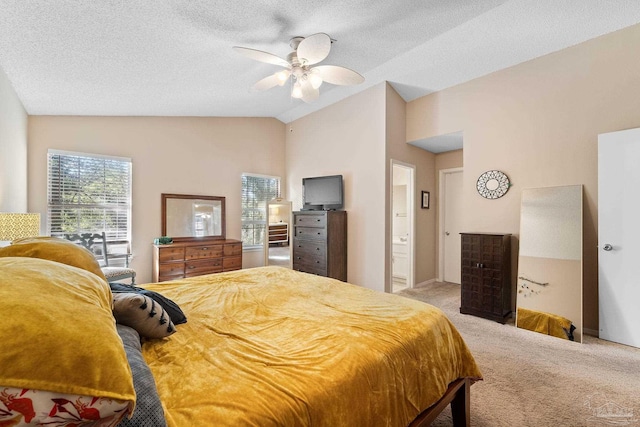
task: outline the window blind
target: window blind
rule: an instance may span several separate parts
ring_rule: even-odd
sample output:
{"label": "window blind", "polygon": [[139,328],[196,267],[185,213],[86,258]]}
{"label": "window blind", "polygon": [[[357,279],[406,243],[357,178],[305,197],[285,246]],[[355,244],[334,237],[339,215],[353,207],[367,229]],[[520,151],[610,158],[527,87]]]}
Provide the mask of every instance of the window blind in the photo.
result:
{"label": "window blind", "polygon": [[241,197],[242,211],[242,234],[243,248],[262,247],[264,240],[267,222],[267,203],[271,200],[280,196],[280,178],[260,175],[242,174],[242,193]]}
{"label": "window blind", "polygon": [[131,173],[132,167],[130,159],[50,150],[48,154],[48,199],[47,228],[50,236],[60,236],[67,233],[98,233],[105,231],[108,240],[130,240],[131,208]]}

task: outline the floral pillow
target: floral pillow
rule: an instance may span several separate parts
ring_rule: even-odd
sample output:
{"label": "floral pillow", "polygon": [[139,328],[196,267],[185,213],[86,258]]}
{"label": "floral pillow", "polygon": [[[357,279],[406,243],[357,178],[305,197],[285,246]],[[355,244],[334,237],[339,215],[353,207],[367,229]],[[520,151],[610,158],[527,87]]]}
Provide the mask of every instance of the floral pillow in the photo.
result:
{"label": "floral pillow", "polygon": [[90,423],[91,427],[107,427],[116,426],[128,413],[129,403],[113,399],[78,395],[64,394],[40,390],[0,387],[0,426],[40,426],[73,427]]}

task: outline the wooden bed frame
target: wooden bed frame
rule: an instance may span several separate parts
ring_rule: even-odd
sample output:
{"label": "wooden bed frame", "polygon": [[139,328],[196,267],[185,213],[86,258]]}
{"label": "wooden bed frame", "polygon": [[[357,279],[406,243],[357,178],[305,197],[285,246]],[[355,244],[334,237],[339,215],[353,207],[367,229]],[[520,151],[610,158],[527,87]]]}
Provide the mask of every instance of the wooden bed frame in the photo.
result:
{"label": "wooden bed frame", "polygon": [[443,396],[440,400],[417,416],[409,425],[409,427],[428,427],[449,404],[451,404],[451,408],[453,423],[453,427],[470,427],[470,387],[473,381],[469,378],[461,378],[451,383]]}

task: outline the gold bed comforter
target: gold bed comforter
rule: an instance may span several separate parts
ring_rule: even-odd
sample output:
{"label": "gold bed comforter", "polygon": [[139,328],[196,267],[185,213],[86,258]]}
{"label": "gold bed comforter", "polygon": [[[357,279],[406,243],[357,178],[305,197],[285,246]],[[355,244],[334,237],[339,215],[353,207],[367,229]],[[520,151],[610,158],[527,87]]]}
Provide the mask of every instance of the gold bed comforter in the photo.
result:
{"label": "gold bed comforter", "polygon": [[169,425],[173,427],[200,426],[405,426],[444,394],[448,384],[459,377],[481,378],[481,374],[469,350],[455,328],[439,309],[424,303],[393,295],[385,294],[335,280],[305,274],[279,267],[262,267],[143,286],[162,293],[179,304],[188,318],[188,323],[178,326],[178,332],[161,341],[145,342],[143,353],[154,375]]}

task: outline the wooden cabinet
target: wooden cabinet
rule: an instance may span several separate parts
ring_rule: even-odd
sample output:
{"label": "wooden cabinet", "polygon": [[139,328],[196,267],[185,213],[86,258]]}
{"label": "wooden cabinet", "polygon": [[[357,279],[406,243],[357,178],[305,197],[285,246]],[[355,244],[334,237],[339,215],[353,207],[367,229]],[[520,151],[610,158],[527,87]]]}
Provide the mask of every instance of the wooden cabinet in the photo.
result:
{"label": "wooden cabinet", "polygon": [[343,281],[347,281],[347,220],[346,211],[299,211],[293,213],[293,270],[334,278]]}
{"label": "wooden cabinet", "polygon": [[228,239],[226,240],[203,240],[162,245],[154,245],[153,260],[153,282],[160,282],[226,271],[239,270],[242,266],[242,241]]}
{"label": "wooden cabinet", "polygon": [[504,323],[511,313],[511,253],[510,246],[511,234],[467,233],[461,233],[461,301],[460,312],[464,314],[470,314]]}
{"label": "wooden cabinet", "polygon": [[281,223],[268,224],[268,244],[283,243],[288,243],[289,238],[289,234],[288,223]]}

